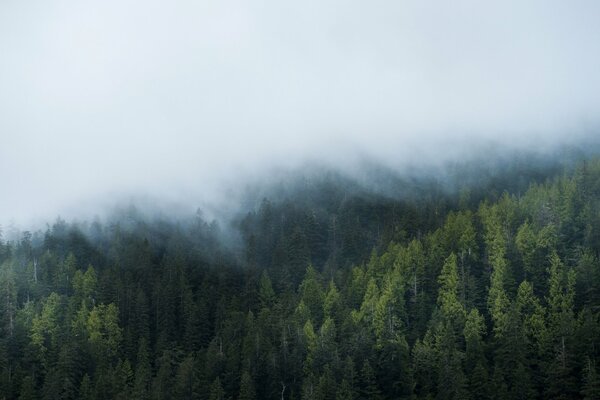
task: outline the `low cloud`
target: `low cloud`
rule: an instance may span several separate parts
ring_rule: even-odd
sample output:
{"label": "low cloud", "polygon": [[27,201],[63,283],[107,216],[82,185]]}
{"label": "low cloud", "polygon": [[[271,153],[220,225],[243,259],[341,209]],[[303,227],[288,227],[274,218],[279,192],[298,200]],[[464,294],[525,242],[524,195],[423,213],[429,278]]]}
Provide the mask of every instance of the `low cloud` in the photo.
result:
{"label": "low cloud", "polygon": [[217,192],[280,166],[293,167],[312,161],[344,167],[365,156],[391,166],[457,159],[480,148],[476,144],[492,142],[520,148],[545,148],[594,134],[598,126],[600,97],[599,2],[587,1],[476,2],[388,1],[279,2],[208,1],[202,2],[72,1],[62,2],[4,0],[0,5],[0,192],[0,221],[46,218],[93,209],[130,196],[147,196],[175,204],[184,198],[200,204],[218,199]]}

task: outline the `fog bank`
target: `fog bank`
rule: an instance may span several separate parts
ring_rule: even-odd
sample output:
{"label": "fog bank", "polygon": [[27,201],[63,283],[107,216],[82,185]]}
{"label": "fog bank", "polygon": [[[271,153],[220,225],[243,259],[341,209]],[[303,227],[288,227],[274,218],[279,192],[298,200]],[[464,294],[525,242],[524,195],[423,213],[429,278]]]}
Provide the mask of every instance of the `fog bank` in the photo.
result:
{"label": "fog bank", "polygon": [[6,0],[0,3],[0,220],[27,223],[32,220],[91,213],[120,201],[162,202],[173,205],[217,205],[246,181],[269,178],[278,170],[318,164],[351,170],[366,158],[398,170],[412,165],[413,170],[495,151],[496,147],[550,151],[562,143],[573,144],[598,132],[600,95],[600,3],[593,1],[507,1],[488,3],[464,0],[448,3],[425,1],[347,1],[286,3],[271,1],[140,2],[128,1],[70,1],[62,2]]}

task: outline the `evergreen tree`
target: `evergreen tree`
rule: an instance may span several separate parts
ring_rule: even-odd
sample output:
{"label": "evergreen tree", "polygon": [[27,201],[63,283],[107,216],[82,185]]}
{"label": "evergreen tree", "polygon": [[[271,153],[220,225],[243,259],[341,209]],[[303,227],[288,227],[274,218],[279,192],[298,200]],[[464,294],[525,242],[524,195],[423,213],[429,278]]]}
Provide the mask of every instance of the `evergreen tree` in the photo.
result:
{"label": "evergreen tree", "polygon": [[271,280],[266,270],[262,274],[259,284],[259,296],[261,307],[265,308],[269,308],[274,305],[276,296],[272,286]]}
{"label": "evergreen tree", "polygon": [[193,400],[196,396],[196,391],[198,382],[195,370],[195,361],[191,355],[189,355],[178,366],[175,378],[175,395],[177,399]]}
{"label": "evergreen tree", "polygon": [[357,383],[357,376],[354,363],[351,357],[348,355],[344,361],[342,373],[342,380],[338,389],[336,396],[336,400],[344,398],[345,399],[354,400],[358,398]]}
{"label": "evergreen tree", "polygon": [[438,305],[444,318],[457,328],[461,328],[461,326],[464,322],[465,312],[463,305],[460,303],[458,295],[459,290],[458,283],[459,285],[457,266],[457,257],[453,252],[446,260],[442,268],[442,270],[438,280],[440,286],[438,294]]}
{"label": "evergreen tree", "polygon": [[211,400],[225,400],[225,393],[221,383],[220,379],[217,377],[213,382],[210,388],[210,394],[208,399]]}
{"label": "evergreen tree", "polygon": [[336,400],[355,400],[357,395],[347,380],[343,379],[341,382],[336,394]]}
{"label": "evergreen tree", "polygon": [[364,360],[363,366],[361,370],[360,381],[360,394],[359,399],[379,400],[383,398],[382,394],[378,386],[374,372],[368,360]]}
{"label": "evergreen tree", "polygon": [[575,397],[576,385],[573,373],[574,363],[573,345],[574,333],[576,329],[576,321],[573,308],[574,302],[575,271],[566,268],[556,253],[551,256],[548,305],[549,309],[549,326],[551,341],[550,358],[546,363],[548,382],[546,394],[548,398],[565,399]]}
{"label": "evergreen tree", "polygon": [[485,324],[484,319],[477,309],[472,309],[467,316],[463,333],[466,345],[465,358],[465,369],[467,374],[469,390],[473,398],[478,399],[488,399],[490,395],[487,366],[487,361],[485,355],[485,345],[483,339],[485,332]]}
{"label": "evergreen tree", "polygon": [[253,380],[251,376],[248,371],[244,371],[241,376],[240,389],[239,393],[238,400],[256,400],[256,394]]}
{"label": "evergreen tree", "polygon": [[437,364],[438,377],[437,384],[437,398],[444,399],[467,399],[469,396],[467,389],[467,382],[462,369],[462,362],[464,358],[464,354],[458,349],[457,342],[457,337],[455,336],[454,329],[450,322],[440,324],[435,336],[438,357]]}
{"label": "evergreen tree", "polygon": [[323,293],[321,285],[319,282],[318,273],[312,265],[308,265],[304,279],[300,285],[299,288],[302,300],[310,312],[310,315],[314,322],[318,324],[321,322],[323,313]]}
{"label": "evergreen tree", "polygon": [[600,399],[600,377],[599,377],[594,363],[588,358],[586,361],[583,373],[583,383],[581,391],[581,395],[583,396],[584,400],[596,400]]}
{"label": "evergreen tree", "polygon": [[94,394],[91,380],[89,375],[85,374],[82,379],[80,384],[78,397],[82,400],[93,400],[94,398]]}
{"label": "evergreen tree", "polygon": [[21,400],[35,400],[38,398],[35,386],[35,382],[31,376],[25,376],[21,383],[20,393],[18,399]]}
{"label": "evergreen tree", "polygon": [[335,400],[336,396],[336,383],[329,365],[326,365],[320,378],[316,390],[316,394],[315,399],[324,400]]}
{"label": "evergreen tree", "polygon": [[148,397],[151,379],[151,368],[148,347],[145,337],[141,337],[139,344],[139,348],[137,353],[135,370],[134,375],[134,385],[132,398],[136,399],[144,399]]}

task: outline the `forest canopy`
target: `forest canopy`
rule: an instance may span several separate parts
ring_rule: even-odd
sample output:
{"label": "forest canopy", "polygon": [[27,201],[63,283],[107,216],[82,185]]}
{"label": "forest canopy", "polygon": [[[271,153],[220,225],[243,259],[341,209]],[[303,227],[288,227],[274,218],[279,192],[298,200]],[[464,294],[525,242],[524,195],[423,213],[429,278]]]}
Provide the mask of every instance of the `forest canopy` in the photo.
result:
{"label": "forest canopy", "polygon": [[[67,222],[59,219],[45,230],[0,236],[0,396],[9,399],[328,399],[600,399],[600,379],[596,362],[600,358],[600,159],[592,158],[564,168],[547,168],[529,175],[519,168],[504,169],[482,183],[448,192],[437,182],[414,182],[394,189],[405,196],[393,196],[366,190],[350,190],[336,178],[308,183],[295,192],[261,199],[257,206],[234,218],[229,227],[203,219],[201,214],[182,220],[143,217],[132,208],[107,221]],[[233,230],[238,239],[227,243],[225,230]]]}

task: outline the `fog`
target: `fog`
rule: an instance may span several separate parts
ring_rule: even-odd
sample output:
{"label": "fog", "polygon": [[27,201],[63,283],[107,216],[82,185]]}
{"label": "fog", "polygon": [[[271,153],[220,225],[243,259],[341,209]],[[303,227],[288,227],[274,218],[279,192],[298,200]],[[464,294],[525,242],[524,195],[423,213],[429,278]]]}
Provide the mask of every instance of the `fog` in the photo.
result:
{"label": "fog", "polygon": [[190,206],[216,204],[228,198],[227,192],[251,179],[269,180],[273,172],[317,163],[351,169],[359,159],[371,159],[394,168],[423,166],[468,156],[485,145],[544,150],[596,134],[600,120],[600,4],[596,1],[371,1],[172,1],[40,1],[2,0],[0,8],[0,223],[13,220],[24,224],[41,219],[89,214],[124,199]]}

